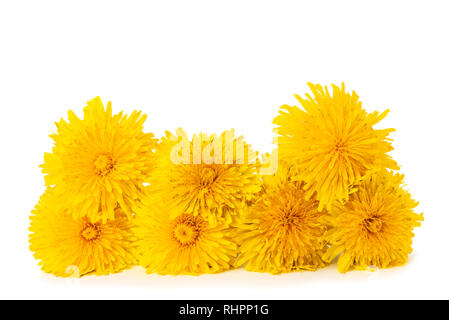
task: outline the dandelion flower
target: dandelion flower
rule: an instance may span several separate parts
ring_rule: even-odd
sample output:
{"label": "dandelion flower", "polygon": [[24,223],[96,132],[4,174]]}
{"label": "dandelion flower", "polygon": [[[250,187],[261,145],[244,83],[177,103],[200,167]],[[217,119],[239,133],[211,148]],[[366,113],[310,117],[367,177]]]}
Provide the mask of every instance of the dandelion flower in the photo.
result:
{"label": "dandelion flower", "polygon": [[138,246],[141,256],[139,264],[145,267],[148,273],[157,273],[163,275],[177,275],[181,274],[194,275],[222,272],[231,268],[236,255],[236,245],[230,237],[229,230],[225,225],[218,225],[213,227],[204,219],[200,215],[196,215],[184,213],[180,214],[174,219],[169,219],[169,211],[176,210],[168,201],[151,199],[147,197],[143,202],[142,207],[137,210],[135,232],[138,239]]}
{"label": "dandelion flower", "polygon": [[292,161],[296,163],[303,174],[307,199],[311,198],[316,192],[316,197],[319,202],[319,210],[325,208],[330,209],[332,204],[335,200],[343,202],[347,200],[350,193],[355,191],[354,186],[371,173],[384,168],[399,169],[395,161],[386,153],[393,150],[390,141],[387,137],[394,129],[377,130],[372,127],[387,115],[388,110],[380,114],[376,112],[369,114],[364,110],[355,92],[351,94],[345,92],[344,83],[341,88],[333,85],[333,95],[329,93],[327,87],[308,83],[314,95],[313,99],[308,93],[306,100],[296,95],[303,109],[293,106],[285,105],[281,107],[280,115],[274,119],[274,124],[278,125],[280,155],[281,159]]}
{"label": "dandelion flower", "polygon": [[[158,165],[151,178],[152,192],[165,195],[183,208],[182,213],[191,213],[195,215],[200,215],[213,226],[222,223],[229,224],[232,220],[232,216],[240,214],[246,205],[260,190],[260,182],[258,174],[258,168],[257,153],[251,150],[250,146],[244,142],[242,137],[235,138],[233,130],[225,131],[221,136],[201,134],[193,136],[191,141],[187,138],[187,134],[179,128],[176,135],[167,132],[166,137],[162,138],[160,145],[157,152]],[[179,150],[180,155],[184,151],[183,160],[178,164],[172,156],[177,154],[176,146],[180,146],[182,142],[187,150]]]}
{"label": "dandelion flower", "polygon": [[407,262],[408,256],[412,251],[413,228],[419,226],[424,216],[416,214],[413,209],[419,204],[412,199],[410,194],[403,189],[403,175],[392,173],[384,170],[363,181],[359,187],[356,193],[351,194],[350,199],[345,205],[337,204],[331,213],[329,221],[331,227],[325,237],[331,245],[324,257],[329,263],[339,255],[338,262],[338,270],[343,273],[353,268],[363,270],[371,266],[375,266],[379,268],[384,268],[402,265]]}
{"label": "dandelion flower", "polygon": [[75,220],[57,205],[60,199],[54,196],[53,190],[49,189],[41,198],[40,202],[32,212],[30,231],[30,248],[36,259],[40,260],[39,264],[44,272],[64,277],[71,276],[76,271],[81,276],[89,274],[104,275],[117,272],[137,264],[138,256],[135,244],[136,239],[132,231],[132,226],[125,214],[119,209],[115,210],[116,217],[113,221],[109,221],[105,224],[93,223],[86,217]]}
{"label": "dandelion flower", "polygon": [[132,214],[132,208],[141,195],[143,183],[147,182],[153,164],[154,150],[156,144],[153,134],[142,131],[146,116],[134,111],[129,117],[120,113],[113,116],[110,101],[105,109],[99,97],[88,102],[84,112],[84,119],[79,119],[73,112],[69,110],[68,121],[62,120],[57,124],[57,134],[50,135],[55,142],[52,152],[45,154],[45,162],[42,166],[47,186],[55,186],[55,192],[68,209],[67,212],[75,218],[87,217],[94,223],[114,218],[115,209],[118,203],[129,218]]}
{"label": "dandelion flower", "polygon": [[321,258],[325,251],[325,243],[322,238],[326,228],[321,219],[326,212],[318,212],[318,204],[316,200],[305,200],[305,193],[302,188],[303,182],[295,180],[299,175],[295,167],[282,163],[274,176],[264,176],[263,190],[259,200],[249,208],[248,214],[236,223],[235,238],[240,247],[236,266],[245,265],[247,271],[269,272],[274,274],[304,270],[315,270],[326,265]]}

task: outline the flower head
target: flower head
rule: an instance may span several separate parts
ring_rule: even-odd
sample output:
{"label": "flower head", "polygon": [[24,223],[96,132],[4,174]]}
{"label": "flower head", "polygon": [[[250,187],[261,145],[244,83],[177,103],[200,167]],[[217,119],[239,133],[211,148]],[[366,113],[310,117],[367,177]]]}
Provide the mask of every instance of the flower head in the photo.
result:
{"label": "flower head", "polygon": [[239,266],[246,264],[245,268],[250,271],[277,273],[289,272],[303,270],[315,270],[326,265],[321,258],[325,251],[325,243],[322,238],[326,228],[322,222],[323,212],[318,212],[318,204],[316,200],[306,200],[302,187],[304,182],[294,180],[299,176],[297,169],[293,166],[282,163],[274,176],[264,176],[263,190],[259,200],[249,208],[248,215],[236,222],[236,240],[240,247],[240,254],[235,265]]}
{"label": "flower head", "polygon": [[47,186],[55,186],[54,192],[61,198],[60,202],[66,204],[67,212],[75,218],[87,217],[94,223],[114,218],[117,204],[128,216],[132,216],[132,209],[142,192],[142,184],[148,180],[150,171],[153,166],[153,150],[157,144],[152,133],[143,133],[143,126],[146,116],[134,111],[129,117],[122,114],[112,115],[111,103],[109,102],[105,111],[102,101],[98,97],[88,102],[84,112],[84,119],[80,119],[70,110],[68,116],[69,121],[61,120],[57,125],[58,133],[51,135],[55,143],[52,153],[45,154],[45,162],[42,166]]}
{"label": "flower head", "polygon": [[182,208],[181,212],[199,215],[213,226],[222,223],[229,224],[232,220],[232,216],[239,214],[250,200],[255,196],[260,189],[257,154],[251,150],[250,146],[243,142],[243,137],[235,138],[232,130],[224,132],[221,136],[201,134],[193,136],[191,142],[187,137],[186,133],[179,128],[176,135],[167,132],[166,137],[162,138],[157,154],[158,164],[152,175],[151,182],[152,193],[162,194],[173,200],[176,204]]}
{"label": "flower head", "polygon": [[392,267],[406,263],[409,255],[412,251],[413,228],[419,226],[424,216],[416,214],[413,209],[419,204],[413,200],[408,192],[403,189],[403,176],[383,170],[363,181],[358,188],[356,193],[351,194],[350,199],[345,205],[337,203],[329,218],[330,228],[325,237],[331,245],[324,257],[329,263],[339,255],[338,262],[338,270],[343,273],[353,268],[358,269],[365,269],[372,265],[382,268]]}
{"label": "flower head", "polygon": [[296,163],[303,174],[303,178],[305,182],[306,197],[310,198],[315,194],[319,203],[319,211],[325,207],[329,210],[335,200],[343,202],[348,199],[350,193],[355,191],[353,186],[372,173],[383,168],[400,169],[387,153],[393,149],[387,136],[395,129],[376,130],[372,127],[387,115],[388,110],[380,114],[376,112],[369,114],[364,110],[355,92],[351,94],[345,92],[344,83],[341,88],[333,85],[333,95],[328,92],[327,87],[308,83],[315,97],[306,94],[306,100],[296,96],[303,108],[285,105],[281,107],[280,115],[273,121],[278,126],[280,155],[281,159],[292,161]]}
{"label": "flower head", "polygon": [[132,226],[125,214],[119,209],[114,210],[117,218],[104,224],[94,223],[85,217],[76,220],[57,205],[60,199],[54,195],[53,190],[49,189],[41,198],[40,202],[33,211],[31,216],[30,237],[30,250],[34,253],[34,257],[39,260],[43,271],[57,276],[68,277],[76,270],[80,276],[88,274],[105,275],[123,270],[137,263],[138,254],[135,245],[136,238],[131,230]]}
{"label": "flower head", "polygon": [[231,268],[236,255],[236,244],[230,239],[229,229],[223,225],[212,226],[199,215],[184,213],[178,214],[175,219],[169,219],[170,211],[179,209],[172,207],[169,201],[147,197],[143,202],[142,206],[137,211],[135,232],[138,239],[138,247],[141,255],[140,264],[147,269],[148,274],[155,272],[162,275],[176,275],[180,274],[197,275],[203,273],[214,273],[226,271]]}

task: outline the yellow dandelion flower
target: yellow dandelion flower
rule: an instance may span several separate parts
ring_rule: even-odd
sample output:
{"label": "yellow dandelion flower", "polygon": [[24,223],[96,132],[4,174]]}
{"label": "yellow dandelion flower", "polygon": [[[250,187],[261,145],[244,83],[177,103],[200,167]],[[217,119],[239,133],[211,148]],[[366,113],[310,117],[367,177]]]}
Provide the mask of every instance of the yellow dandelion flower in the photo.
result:
{"label": "yellow dandelion flower", "polygon": [[352,187],[374,171],[385,168],[399,169],[396,163],[386,153],[393,150],[390,141],[387,137],[394,129],[377,130],[372,127],[387,115],[388,110],[380,114],[376,112],[369,114],[363,109],[356,93],[347,94],[343,83],[342,88],[333,85],[333,95],[329,93],[327,87],[308,83],[314,97],[306,93],[306,101],[296,94],[296,96],[303,108],[285,105],[281,107],[280,115],[274,119],[274,124],[278,125],[280,158],[296,162],[303,174],[303,178],[305,182],[306,198],[311,198],[316,192],[316,198],[320,201],[319,211],[325,207],[329,210],[335,200],[346,201],[350,193],[356,190]]}
{"label": "yellow dandelion flower", "polygon": [[264,176],[263,191],[258,201],[248,209],[248,214],[237,221],[235,225],[235,238],[240,247],[239,250],[240,254],[236,263],[237,267],[245,264],[246,270],[251,271],[276,273],[290,272],[304,270],[315,270],[326,265],[321,258],[325,251],[325,243],[322,238],[326,228],[321,220],[325,212],[318,212],[318,202],[314,200],[306,200],[302,181],[294,181],[299,175],[295,167],[282,163],[274,176]]}
{"label": "yellow dandelion flower", "polygon": [[146,116],[134,111],[129,117],[120,113],[113,116],[110,101],[105,109],[99,97],[88,102],[84,111],[84,119],[80,119],[70,110],[68,114],[68,122],[62,120],[57,124],[57,134],[50,135],[55,142],[52,152],[45,154],[45,162],[42,166],[47,186],[55,186],[55,192],[68,209],[68,213],[75,218],[87,217],[94,223],[114,218],[114,212],[118,203],[127,216],[132,216],[132,208],[141,195],[143,183],[147,182],[153,164],[154,150],[156,143],[152,133],[143,133],[143,126]]}
{"label": "yellow dandelion flower", "polygon": [[412,251],[413,228],[419,226],[424,216],[414,213],[413,209],[418,205],[407,191],[403,189],[403,175],[393,173],[383,170],[363,181],[359,187],[356,193],[351,194],[349,201],[345,204],[337,204],[333,209],[329,218],[330,228],[325,237],[331,245],[323,259],[330,262],[339,255],[338,262],[338,270],[343,273],[353,268],[363,270],[370,266],[377,266],[379,269],[401,265],[407,262],[408,256]]}
{"label": "yellow dandelion flower", "polygon": [[[234,130],[226,131],[221,136],[201,134],[193,136],[192,140],[188,139],[187,134],[179,128],[176,135],[167,132],[166,137],[162,138],[157,153],[158,165],[151,178],[152,193],[165,195],[183,208],[182,213],[191,213],[195,215],[199,214],[213,226],[222,223],[229,224],[232,220],[232,216],[240,213],[246,205],[257,193],[260,189],[260,182],[258,171],[257,153],[251,150],[250,146],[243,141],[243,137],[234,138]],[[178,154],[180,157],[177,162]]]}
{"label": "yellow dandelion flower", "polygon": [[71,276],[73,272],[77,275],[81,276],[89,274],[104,275],[117,272],[137,264],[138,255],[135,243],[136,239],[132,231],[132,224],[120,209],[115,210],[116,217],[113,221],[109,221],[105,224],[91,222],[87,217],[76,220],[57,205],[61,200],[53,194],[53,190],[49,189],[41,198],[40,202],[33,211],[31,216],[30,237],[30,248],[36,259],[40,260],[39,264],[44,272],[64,277]]}
{"label": "yellow dandelion flower", "polygon": [[230,237],[229,230],[225,225],[218,225],[213,227],[199,215],[181,213],[173,220],[169,218],[170,211],[179,210],[171,205],[166,201],[147,198],[143,202],[142,207],[137,210],[135,232],[138,239],[138,248],[141,255],[140,264],[145,267],[148,273],[157,273],[163,275],[177,275],[181,274],[194,275],[222,272],[231,268],[236,255],[236,245]]}

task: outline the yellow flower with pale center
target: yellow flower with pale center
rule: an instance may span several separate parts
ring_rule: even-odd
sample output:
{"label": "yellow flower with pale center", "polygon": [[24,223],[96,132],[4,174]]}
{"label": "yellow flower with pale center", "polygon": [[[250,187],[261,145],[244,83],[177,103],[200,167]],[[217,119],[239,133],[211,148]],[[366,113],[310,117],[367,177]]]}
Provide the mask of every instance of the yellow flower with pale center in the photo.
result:
{"label": "yellow flower with pale center", "polygon": [[329,94],[328,88],[308,83],[314,97],[306,94],[307,100],[296,95],[303,109],[293,106],[285,105],[281,107],[280,115],[274,119],[274,124],[278,125],[280,158],[293,162],[298,166],[302,173],[302,178],[305,182],[306,198],[316,197],[320,203],[319,210],[325,208],[329,210],[335,200],[342,202],[347,201],[351,192],[356,192],[355,185],[374,172],[386,168],[399,169],[396,163],[387,153],[393,149],[387,136],[395,129],[374,129],[373,126],[383,119],[387,114],[388,110],[380,114],[376,112],[369,114],[363,109],[356,93],[346,93],[344,83],[341,88],[333,85],[333,93]]}
{"label": "yellow flower with pale center", "polygon": [[154,150],[156,146],[156,141],[153,134],[143,132],[143,126],[146,116],[134,111],[129,117],[122,114],[112,115],[111,102],[107,104],[106,111],[99,97],[88,102],[84,112],[84,119],[79,119],[73,112],[69,111],[68,122],[61,120],[57,125],[58,133],[51,136],[55,142],[52,152],[45,154],[45,162],[42,166],[47,186],[55,186],[54,193],[60,197],[60,202],[66,206],[68,213],[77,219],[87,217],[95,223],[99,221],[105,222],[114,218],[115,209],[119,205],[128,216],[132,217],[132,210],[142,193],[143,183],[147,182],[151,170],[154,165]]}
{"label": "yellow flower with pale center", "polygon": [[[186,133],[179,128],[176,135],[167,132],[166,137],[162,138],[157,153],[158,164],[151,177],[151,193],[163,195],[182,208],[182,213],[190,213],[194,215],[200,215],[213,226],[222,223],[231,224],[232,217],[241,213],[248,201],[253,199],[260,189],[260,181],[258,173],[259,164],[256,152],[252,151],[250,146],[243,141],[243,137],[235,138],[233,130],[226,131],[219,136],[202,134],[194,135],[190,141]],[[175,149],[181,145],[184,149]],[[174,213],[170,216],[174,219]],[[179,154],[179,161],[176,161]]]}
{"label": "yellow flower with pale center", "polygon": [[231,239],[229,228],[222,224],[213,227],[199,215],[194,215],[190,213],[178,213],[174,219],[170,219],[170,214],[174,211],[179,211],[168,199],[159,199],[146,197],[142,205],[136,212],[135,232],[138,239],[137,244],[141,256],[139,264],[146,268],[147,273],[157,273],[163,275],[177,275],[181,274],[192,275],[198,275],[204,273],[216,273],[225,271],[230,269],[237,254],[236,245]]}
{"label": "yellow flower with pale center", "polygon": [[295,167],[282,163],[274,176],[263,176],[263,190],[258,200],[248,210],[248,214],[237,221],[235,225],[235,238],[239,246],[240,254],[236,262],[237,266],[245,265],[246,270],[261,272],[280,273],[307,270],[315,270],[326,265],[321,258],[325,251],[326,243],[321,239],[327,229],[322,220],[325,212],[318,212],[318,202],[314,200],[306,200],[303,188],[303,182],[294,180],[300,175]]}
{"label": "yellow flower with pale center", "polygon": [[356,193],[351,194],[349,201],[344,205],[338,203],[332,211],[329,220],[330,228],[325,237],[331,245],[324,257],[329,263],[338,256],[338,270],[343,273],[353,269],[363,270],[371,266],[375,266],[379,268],[386,268],[405,264],[412,249],[413,228],[421,225],[424,216],[416,214],[413,209],[418,205],[407,191],[403,189],[403,175],[397,174],[384,170],[364,180],[359,186]]}
{"label": "yellow flower with pale center", "polygon": [[44,272],[64,277],[75,276],[81,276],[89,274],[102,275],[118,272],[137,264],[138,256],[136,245],[136,238],[132,230],[132,224],[120,209],[115,210],[115,219],[104,224],[94,223],[85,217],[76,220],[59,206],[60,199],[54,195],[53,190],[49,189],[41,198],[40,202],[33,211],[31,216],[30,237],[30,249],[34,254]]}

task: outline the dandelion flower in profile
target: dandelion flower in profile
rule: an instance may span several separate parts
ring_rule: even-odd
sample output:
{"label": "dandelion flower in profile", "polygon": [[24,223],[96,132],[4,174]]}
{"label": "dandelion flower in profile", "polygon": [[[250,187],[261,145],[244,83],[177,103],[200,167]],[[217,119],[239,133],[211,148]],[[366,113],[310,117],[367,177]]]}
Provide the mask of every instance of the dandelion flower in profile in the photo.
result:
{"label": "dandelion flower in profile", "polygon": [[134,111],[129,117],[120,113],[113,116],[110,101],[105,109],[99,97],[88,102],[84,112],[84,119],[79,119],[73,112],[69,111],[68,122],[62,120],[57,124],[57,134],[50,135],[55,142],[52,152],[45,154],[45,162],[42,166],[47,186],[55,186],[55,192],[66,206],[67,212],[75,218],[87,217],[94,223],[100,221],[105,222],[109,219],[113,219],[118,204],[129,218],[132,214],[132,209],[142,193],[143,183],[147,182],[153,164],[154,150],[156,143],[153,134],[143,132],[143,126],[146,116]]}
{"label": "dandelion flower in profile", "polygon": [[344,273],[352,269],[363,270],[371,266],[375,266],[379,268],[386,268],[405,264],[412,249],[413,228],[419,226],[424,217],[415,213],[413,209],[419,204],[411,198],[409,193],[403,189],[403,175],[393,173],[383,170],[363,181],[358,188],[357,192],[350,195],[349,201],[345,205],[337,203],[329,218],[330,228],[325,237],[331,245],[323,259],[330,262],[339,255],[338,262],[338,271]]}
{"label": "dandelion flower in profile", "polygon": [[240,254],[236,262],[236,266],[244,265],[247,271],[269,272],[274,274],[305,270],[315,270],[326,265],[321,258],[325,251],[325,243],[322,238],[326,229],[322,221],[325,212],[318,212],[318,202],[314,200],[306,200],[305,193],[302,188],[303,182],[294,180],[300,175],[294,166],[282,163],[275,175],[263,177],[264,183],[260,198],[255,204],[248,209],[248,214],[237,221],[235,225],[235,238],[240,247],[239,250]]}
{"label": "dandelion flower in profile", "polygon": [[[190,213],[194,215],[199,215],[213,226],[222,223],[230,224],[233,216],[240,214],[247,204],[260,190],[260,184],[258,169],[257,153],[251,150],[250,146],[243,141],[243,137],[235,138],[233,130],[225,131],[221,136],[201,134],[193,136],[191,142],[183,130],[178,129],[177,135],[167,132],[166,137],[162,138],[157,153],[158,165],[151,178],[152,193],[165,195],[183,209],[181,213]],[[178,154],[180,157],[177,161]]]}
{"label": "dandelion flower in profile", "polygon": [[102,275],[118,272],[137,264],[138,256],[135,243],[136,239],[132,231],[132,224],[120,209],[115,210],[115,219],[104,224],[98,223],[93,223],[86,217],[76,220],[57,205],[60,199],[53,194],[53,190],[49,189],[41,198],[40,202],[33,211],[31,216],[30,237],[30,248],[36,259],[40,260],[39,264],[44,272],[64,277],[70,277],[74,271],[80,276],[89,274]]}
{"label": "dandelion flower in profile", "polygon": [[354,185],[375,171],[386,168],[399,169],[396,163],[387,153],[393,149],[387,136],[395,129],[386,129],[380,130],[372,128],[387,115],[388,110],[380,114],[376,112],[369,114],[363,109],[356,92],[346,94],[344,84],[340,88],[333,85],[333,94],[329,93],[327,87],[308,83],[314,97],[306,94],[307,100],[295,95],[304,109],[285,105],[281,107],[280,115],[274,119],[274,124],[278,125],[280,158],[295,162],[303,174],[303,178],[305,182],[306,198],[310,198],[315,194],[319,203],[319,210],[326,208],[330,210],[332,203],[336,200],[343,202],[349,198],[349,194],[355,191]]}
{"label": "dandelion flower in profile", "polygon": [[175,219],[169,219],[170,212],[178,209],[170,205],[168,201],[151,199],[147,196],[142,205],[137,211],[135,232],[138,239],[138,248],[141,255],[140,264],[145,267],[148,273],[157,273],[163,275],[177,275],[181,274],[192,275],[198,275],[204,273],[216,273],[225,271],[231,268],[236,255],[236,245],[230,237],[229,229],[223,225],[211,226],[202,216],[184,213],[177,215]]}

